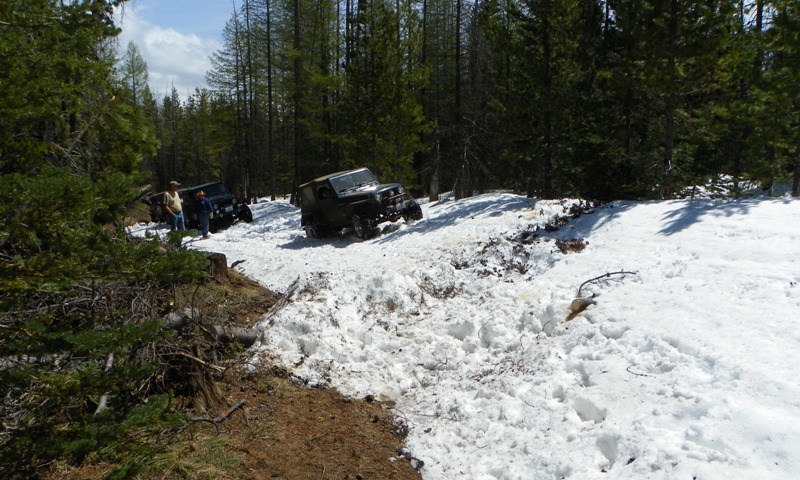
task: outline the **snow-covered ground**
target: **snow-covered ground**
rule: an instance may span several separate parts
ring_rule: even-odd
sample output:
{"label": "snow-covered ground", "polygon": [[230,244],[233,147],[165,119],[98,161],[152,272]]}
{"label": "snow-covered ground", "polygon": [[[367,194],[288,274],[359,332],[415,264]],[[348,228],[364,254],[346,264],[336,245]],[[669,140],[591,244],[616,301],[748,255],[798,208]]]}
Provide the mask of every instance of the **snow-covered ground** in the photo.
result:
{"label": "snow-covered ground", "polygon": [[[189,247],[224,253],[230,262],[245,260],[236,268],[287,298],[285,305],[262,317],[263,341],[251,352],[256,360],[267,354],[307,381],[326,383],[353,397],[372,395],[395,404],[395,412],[408,429],[407,452],[425,463],[421,470],[424,479],[797,479],[800,469],[800,201],[787,198],[650,202],[616,202],[595,208],[550,232],[542,227],[567,214],[573,201],[539,201],[502,192],[461,200],[423,203],[424,219],[412,224],[388,224],[377,238],[360,242],[350,230],[323,240],[308,240],[299,226],[299,211],[284,201],[253,204],[254,222],[237,224]],[[613,274],[583,286],[580,294],[596,302],[568,321],[569,308],[583,282],[608,273]],[[556,241],[577,240],[584,250],[562,253]]]}

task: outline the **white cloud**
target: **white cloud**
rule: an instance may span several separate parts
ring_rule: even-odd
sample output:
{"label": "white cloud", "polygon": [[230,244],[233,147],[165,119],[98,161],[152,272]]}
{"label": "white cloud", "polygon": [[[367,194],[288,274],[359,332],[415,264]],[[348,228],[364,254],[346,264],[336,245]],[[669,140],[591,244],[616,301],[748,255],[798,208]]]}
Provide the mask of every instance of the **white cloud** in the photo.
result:
{"label": "white cloud", "polygon": [[173,86],[184,99],[198,87],[206,87],[205,74],[210,68],[210,56],[223,46],[218,39],[211,37],[201,37],[193,33],[186,33],[152,24],[143,18],[142,9],[126,8],[118,22],[122,29],[119,39],[122,53],[129,41],[133,41],[138,47],[148,67],[150,89],[158,99],[169,94]]}

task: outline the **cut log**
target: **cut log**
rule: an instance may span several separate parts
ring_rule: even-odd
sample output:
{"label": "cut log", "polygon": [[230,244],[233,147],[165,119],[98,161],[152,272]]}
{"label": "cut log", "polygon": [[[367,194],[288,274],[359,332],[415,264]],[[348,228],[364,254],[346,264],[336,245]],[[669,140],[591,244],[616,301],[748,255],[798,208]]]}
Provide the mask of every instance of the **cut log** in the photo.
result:
{"label": "cut log", "polygon": [[[212,331],[209,331],[212,340],[224,343],[229,343],[236,342],[245,347],[250,347],[257,341],[261,333],[256,327],[251,328],[233,327],[224,327],[215,325],[211,327]],[[165,329],[182,329],[190,320],[189,315],[173,312],[165,319],[164,326]],[[204,328],[207,332],[209,330]]]}
{"label": "cut log", "polygon": [[245,347],[249,347],[255,343],[261,333],[255,328],[248,329],[237,327],[225,327],[215,326],[214,328],[216,335],[217,341],[225,343],[237,342]]}

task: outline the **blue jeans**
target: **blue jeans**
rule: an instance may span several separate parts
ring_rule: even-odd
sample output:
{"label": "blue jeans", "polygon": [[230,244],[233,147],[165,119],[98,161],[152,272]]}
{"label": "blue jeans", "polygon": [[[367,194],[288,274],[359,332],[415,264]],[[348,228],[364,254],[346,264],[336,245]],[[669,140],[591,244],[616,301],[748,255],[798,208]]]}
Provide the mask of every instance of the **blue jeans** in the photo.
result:
{"label": "blue jeans", "polygon": [[208,237],[210,226],[210,214],[207,212],[201,212],[198,214],[200,226],[202,231],[202,237]]}
{"label": "blue jeans", "polygon": [[170,229],[171,231],[180,230],[185,230],[185,222],[183,214],[179,213],[169,217]]}

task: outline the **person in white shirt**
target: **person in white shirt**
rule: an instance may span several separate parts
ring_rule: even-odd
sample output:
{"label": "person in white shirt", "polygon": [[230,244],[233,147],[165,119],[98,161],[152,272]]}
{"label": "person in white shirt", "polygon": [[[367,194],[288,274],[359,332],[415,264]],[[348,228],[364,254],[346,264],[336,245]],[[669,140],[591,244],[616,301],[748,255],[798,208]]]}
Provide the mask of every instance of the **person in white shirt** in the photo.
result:
{"label": "person in white shirt", "polygon": [[171,229],[171,231],[180,230],[185,230],[185,220],[182,210],[182,203],[178,192],[178,188],[180,185],[177,181],[173,180],[169,182],[169,189],[164,195],[164,200],[163,207],[168,217]]}

